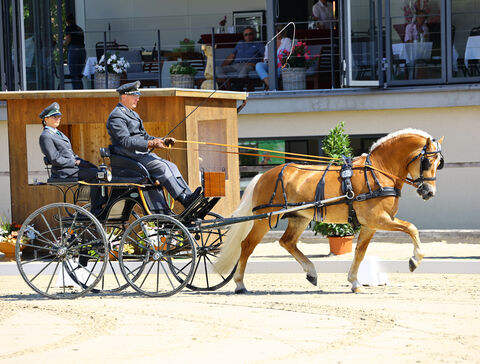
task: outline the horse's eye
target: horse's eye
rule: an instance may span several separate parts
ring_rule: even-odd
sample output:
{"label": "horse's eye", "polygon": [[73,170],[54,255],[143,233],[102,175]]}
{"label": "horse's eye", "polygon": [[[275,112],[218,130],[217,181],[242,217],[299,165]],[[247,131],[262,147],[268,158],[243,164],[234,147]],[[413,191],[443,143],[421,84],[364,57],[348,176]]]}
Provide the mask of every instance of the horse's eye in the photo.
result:
{"label": "horse's eye", "polygon": [[424,157],[423,159],[422,157],[421,166],[422,170],[426,171],[430,169],[431,165],[431,163],[428,158]]}

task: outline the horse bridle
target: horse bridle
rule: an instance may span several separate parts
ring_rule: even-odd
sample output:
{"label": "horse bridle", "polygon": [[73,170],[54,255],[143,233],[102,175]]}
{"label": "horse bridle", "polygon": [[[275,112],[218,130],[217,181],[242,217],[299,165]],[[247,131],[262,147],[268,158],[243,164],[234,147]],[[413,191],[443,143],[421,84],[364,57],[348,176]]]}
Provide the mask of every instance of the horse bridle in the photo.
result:
{"label": "horse bridle", "polygon": [[437,177],[424,177],[423,173],[431,168],[431,163],[428,157],[429,155],[433,155],[440,154],[440,161],[437,170],[441,170],[444,165],[444,158],[441,151],[441,146],[436,139],[432,140],[436,147],[436,150],[432,151],[427,151],[427,142],[422,149],[419,154],[414,157],[407,165],[408,166],[419,158],[420,158],[420,176],[416,179],[410,181],[418,188],[422,188],[424,181],[435,181]]}

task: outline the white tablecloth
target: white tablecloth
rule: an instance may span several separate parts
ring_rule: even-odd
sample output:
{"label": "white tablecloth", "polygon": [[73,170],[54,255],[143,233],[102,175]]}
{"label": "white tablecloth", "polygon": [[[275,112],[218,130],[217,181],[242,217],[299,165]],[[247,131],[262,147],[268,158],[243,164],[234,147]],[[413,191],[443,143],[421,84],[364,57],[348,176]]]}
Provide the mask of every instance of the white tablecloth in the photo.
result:
{"label": "white tablecloth", "polygon": [[95,57],[88,57],[86,61],[84,69],[82,73],[85,77],[89,77],[95,73],[95,67],[94,67],[97,62],[97,58]]}
{"label": "white tablecloth", "polygon": [[467,40],[464,58],[466,67],[468,68],[468,61],[476,59],[476,60],[480,60],[480,36],[469,36]]}
{"label": "white tablecloth", "polygon": [[432,50],[432,42],[420,42],[418,43],[398,43],[392,45],[392,50],[393,54],[398,56],[400,60],[401,59],[406,60],[407,65],[414,65],[415,60],[422,59],[430,59]]}

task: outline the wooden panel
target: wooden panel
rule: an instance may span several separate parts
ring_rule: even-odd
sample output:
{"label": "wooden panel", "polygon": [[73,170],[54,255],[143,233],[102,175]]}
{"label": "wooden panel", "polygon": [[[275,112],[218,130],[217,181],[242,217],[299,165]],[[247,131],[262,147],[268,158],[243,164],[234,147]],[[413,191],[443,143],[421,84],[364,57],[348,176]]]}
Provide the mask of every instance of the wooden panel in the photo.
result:
{"label": "wooden panel", "polygon": [[[201,140],[198,127],[199,122],[224,120],[224,125],[222,128],[225,132],[221,132],[226,138],[226,144],[237,145],[238,139],[236,101],[232,100],[208,100],[190,116],[187,120],[186,126],[187,140]],[[220,201],[216,206],[214,211],[225,216],[229,216],[239,204],[239,171],[238,156],[234,154],[227,154],[228,175],[225,184],[225,198]],[[198,147],[192,144],[188,144],[187,159],[190,173],[188,181],[190,186],[197,186],[200,182],[199,156]],[[202,100],[190,98],[185,101],[186,106],[185,108],[187,116]],[[236,148],[225,148],[226,151],[237,151]]]}
{"label": "wooden panel", "polygon": [[225,196],[225,173],[221,172],[204,172],[204,195],[207,197],[221,197]]}
{"label": "wooden panel", "polygon": [[[225,147],[206,145],[198,145],[199,164],[200,170],[207,171],[223,171],[228,180],[228,173],[227,154],[223,153],[226,149]],[[200,141],[221,144],[226,144],[227,140],[226,131],[227,127],[227,123],[225,119],[219,120],[198,120],[197,124],[198,130],[198,140]]]}

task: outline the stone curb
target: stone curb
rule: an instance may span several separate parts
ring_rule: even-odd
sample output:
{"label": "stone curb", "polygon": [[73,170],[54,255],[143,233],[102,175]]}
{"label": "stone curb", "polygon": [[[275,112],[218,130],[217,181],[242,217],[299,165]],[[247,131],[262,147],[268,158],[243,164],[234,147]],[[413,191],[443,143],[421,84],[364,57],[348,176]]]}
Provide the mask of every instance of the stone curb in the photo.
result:
{"label": "stone curb", "polygon": [[[420,238],[423,243],[432,242],[461,243],[473,243],[480,244],[480,229],[465,230],[420,230]],[[407,234],[400,232],[378,231],[373,237],[372,242],[410,243],[411,243],[411,239]],[[328,239],[320,235],[316,235],[310,230],[306,230],[301,236],[299,240],[304,243],[311,243],[328,242]],[[283,231],[269,231],[263,239],[262,243],[278,241],[283,234]]]}

